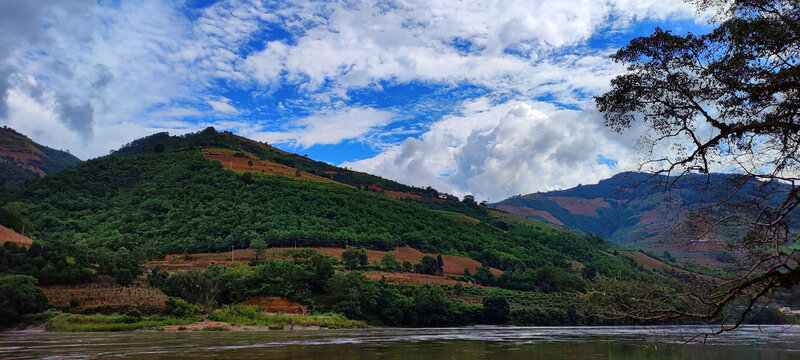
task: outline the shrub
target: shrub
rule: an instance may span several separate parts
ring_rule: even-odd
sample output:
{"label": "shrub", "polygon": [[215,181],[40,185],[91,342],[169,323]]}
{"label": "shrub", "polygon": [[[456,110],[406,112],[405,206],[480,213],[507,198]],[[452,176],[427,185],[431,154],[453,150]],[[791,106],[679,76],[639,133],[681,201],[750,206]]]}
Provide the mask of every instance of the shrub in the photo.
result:
{"label": "shrub", "polygon": [[16,325],[21,319],[24,314],[38,313],[46,309],[47,305],[47,299],[43,292],[35,286],[37,281],[34,277],[23,275],[9,275],[0,277],[0,313],[0,328]]}
{"label": "shrub", "polygon": [[180,298],[173,297],[169,297],[165,302],[165,306],[164,313],[169,316],[172,316],[178,318],[187,318],[193,315],[198,312],[197,306],[191,304],[184,300]]}
{"label": "shrub", "polygon": [[510,312],[510,306],[505,298],[497,292],[491,293],[483,299],[483,304],[482,317],[484,322],[491,324],[502,324],[507,323]]}

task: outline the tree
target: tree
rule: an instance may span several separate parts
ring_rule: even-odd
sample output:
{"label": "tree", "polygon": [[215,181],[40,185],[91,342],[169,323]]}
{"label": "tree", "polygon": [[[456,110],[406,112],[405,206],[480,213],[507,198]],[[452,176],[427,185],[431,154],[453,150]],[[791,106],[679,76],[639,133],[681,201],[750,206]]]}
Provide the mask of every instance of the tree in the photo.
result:
{"label": "tree", "polygon": [[404,260],[401,266],[403,272],[413,272],[414,269],[412,264],[411,262],[406,260],[405,262]]}
{"label": "tree", "polygon": [[490,267],[483,265],[478,268],[473,276],[473,280],[477,283],[482,285],[491,286],[495,284],[495,279],[494,275],[490,271]]}
{"label": "tree", "polygon": [[345,275],[341,272],[334,274],[330,281],[330,289],[329,293],[335,304],[336,309],[344,314],[349,318],[362,318],[367,314],[372,313],[376,305],[378,294],[378,290],[373,282],[366,278],[362,272],[356,271],[352,271]]}
{"label": "tree", "polygon": [[595,279],[598,272],[599,268],[595,263],[590,263],[592,264],[587,265],[582,269],[581,270],[581,276],[585,279],[591,281]]}
{"label": "tree", "polygon": [[126,286],[132,283],[136,276],[129,269],[125,268],[121,268],[116,271],[114,275],[115,279],[115,282],[122,286]]}
{"label": "tree", "polygon": [[492,292],[482,300],[483,305],[482,316],[484,321],[489,324],[503,324],[507,322],[510,314],[510,306],[504,296],[503,296],[498,292]]}
{"label": "tree", "polygon": [[332,259],[328,256],[317,253],[310,257],[308,265],[312,271],[312,275],[310,281],[313,293],[324,293],[329,284],[329,281],[335,272]]}
{"label": "tree", "polygon": [[245,184],[250,185],[254,183],[252,176],[252,173],[248,172],[245,172],[241,177],[242,180]]}
{"label": "tree", "polygon": [[396,272],[400,270],[400,263],[396,260],[396,256],[393,251],[388,251],[390,252],[385,253],[381,259],[380,264],[381,268],[385,271],[392,272]]}
{"label": "tree", "polygon": [[165,150],[165,145],[163,144],[156,144],[153,149],[154,153],[163,153]]}
{"label": "tree", "polygon": [[253,166],[253,162],[252,159],[248,159],[247,165],[249,166],[247,167],[251,167]]}
{"label": "tree", "polygon": [[436,260],[437,264],[436,267],[436,274],[441,275],[443,275],[443,269],[444,263],[443,258],[441,254],[438,254]]}
{"label": "tree", "polygon": [[[699,9],[716,11],[713,31],[704,35],[677,35],[657,28],[651,35],[634,39],[611,58],[628,65],[627,73],[612,79],[610,91],[596,98],[597,106],[604,116],[607,126],[619,132],[629,129],[636,123],[644,123],[646,132],[642,139],[644,155],[643,169],[667,175],[664,190],[695,173],[706,174],[703,186],[730,190],[717,202],[694,210],[684,228],[694,239],[723,228],[736,228],[741,235],[726,239],[729,248],[743,254],[739,262],[747,269],[731,280],[675,294],[690,302],[684,311],[642,296],[624,312],[639,319],[666,319],[684,317],[720,320],[729,316],[731,325],[721,326],[719,332],[739,327],[748,314],[764,304],[776,290],[792,288],[800,282],[799,249],[788,245],[797,243],[798,233],[791,228],[789,219],[800,202],[800,76],[800,7],[795,0],[694,0]],[[726,178],[727,184],[716,183],[711,173],[722,169],[737,175]],[[755,189],[756,199],[736,197],[742,189]],[[671,294],[658,293],[662,298]]]}
{"label": "tree", "polygon": [[436,258],[429,255],[424,255],[421,262],[416,265],[415,270],[418,273],[433,275],[437,273],[438,268]]}
{"label": "tree", "polygon": [[354,247],[347,247],[342,253],[341,258],[344,265],[350,270],[358,268],[362,265],[368,264],[368,257],[366,261],[362,261],[362,250],[365,257],[367,252],[363,249],[358,249]]}
{"label": "tree", "polygon": [[266,254],[267,244],[265,239],[261,235],[254,232],[249,232],[246,234],[250,239],[250,248],[253,249],[254,259],[257,262],[261,261],[266,258]]}
{"label": "tree", "polygon": [[25,314],[41,312],[47,308],[47,299],[43,292],[35,286],[37,281],[34,277],[23,275],[10,275],[0,277],[0,294],[4,294],[0,298],[0,328],[9,327],[15,325],[21,320],[21,316]]}

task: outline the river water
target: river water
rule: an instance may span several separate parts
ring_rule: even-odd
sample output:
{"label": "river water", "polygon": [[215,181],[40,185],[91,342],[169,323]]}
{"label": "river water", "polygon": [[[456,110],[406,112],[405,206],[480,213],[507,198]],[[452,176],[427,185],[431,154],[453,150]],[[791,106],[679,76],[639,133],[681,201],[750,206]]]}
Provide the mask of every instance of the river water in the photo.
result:
{"label": "river water", "polygon": [[410,329],[382,328],[347,330],[238,332],[184,332],[62,333],[0,332],[0,359],[84,359],[103,358],[126,359],[434,359],[720,359],[800,359],[800,328],[779,326],[747,326],[735,332],[707,339],[706,344],[687,342],[687,338],[709,329],[680,327],[481,327]]}

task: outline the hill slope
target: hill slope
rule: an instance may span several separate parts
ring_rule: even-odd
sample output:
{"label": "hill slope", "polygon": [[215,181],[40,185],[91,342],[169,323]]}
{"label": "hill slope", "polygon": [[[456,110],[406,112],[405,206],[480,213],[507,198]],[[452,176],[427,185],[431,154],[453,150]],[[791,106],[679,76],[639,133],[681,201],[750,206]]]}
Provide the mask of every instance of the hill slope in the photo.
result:
{"label": "hill slope", "polygon": [[66,152],[53,149],[39,144],[8,127],[2,127],[0,131],[0,186],[16,187],[26,180],[40,176],[52,174],[80,162],[78,158]]}
{"label": "hill slope", "polygon": [[[459,201],[443,199],[432,189],[421,189],[318,162],[227,133],[210,130],[178,137],[161,134],[138,140],[108,156],[83,162],[58,173],[23,183],[7,204],[24,213],[33,243],[27,250],[4,245],[0,250],[0,273],[32,275],[43,285],[84,284],[111,275],[119,285],[128,285],[143,273],[143,265],[189,261],[190,272],[151,273],[147,282],[170,296],[177,296],[210,309],[216,304],[236,304],[252,296],[282,296],[322,312],[337,311],[352,318],[378,320],[384,324],[423,326],[466,324],[484,321],[513,321],[520,324],[588,324],[608,321],[595,316],[597,303],[589,300],[590,294],[604,293],[603,287],[610,283],[627,289],[629,283],[659,286],[668,275],[645,269],[600,238],[480,206],[470,199]],[[516,312],[498,320],[482,320],[479,303],[497,290]],[[433,256],[400,257],[371,263],[366,250],[344,249],[349,246],[387,251],[437,254]],[[308,252],[298,248],[335,248],[342,259],[323,255],[330,251]],[[231,251],[231,262],[210,264],[204,259],[228,259],[226,252]],[[273,249],[272,257],[258,259],[257,250]],[[241,251],[253,254],[245,266]],[[354,265],[352,252],[365,254]],[[469,284],[449,289],[440,284]],[[285,247],[281,255],[273,251]]]}
{"label": "hill slope", "polygon": [[[661,254],[664,250],[679,258],[708,263],[716,263],[723,245],[722,239],[736,234],[736,229],[725,229],[701,239],[690,238],[678,229],[691,211],[718,202],[730,193],[735,179],[734,175],[713,174],[709,177],[702,175],[691,175],[672,185],[669,191],[665,191],[665,183],[671,179],[664,176],[653,177],[644,173],[626,172],[592,185],[580,185],[570,189],[512,197],[491,205],[495,208],[519,215],[563,226],[570,229],[605,237],[611,240]],[[730,202],[744,201],[765,190],[766,185],[752,182],[745,185]]]}

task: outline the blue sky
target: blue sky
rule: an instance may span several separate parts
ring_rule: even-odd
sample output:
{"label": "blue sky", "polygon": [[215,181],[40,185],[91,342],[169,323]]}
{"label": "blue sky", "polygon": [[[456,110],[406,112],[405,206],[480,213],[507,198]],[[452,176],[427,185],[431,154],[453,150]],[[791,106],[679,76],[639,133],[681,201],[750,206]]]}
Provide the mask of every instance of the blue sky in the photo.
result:
{"label": "blue sky", "polygon": [[683,2],[670,0],[480,1],[358,1],[328,2],[232,0],[142,1],[0,1],[0,59],[0,124],[14,127],[41,143],[70,151],[84,159],[100,156],[138,137],[161,131],[180,134],[213,126],[327,162],[381,175],[409,184],[434,187],[461,195],[471,193],[480,199],[499,200],[507,196],[590,183],[634,166],[636,131],[618,136],[605,129],[592,101],[624,67],[609,60],[607,56],[634,37],[650,33],[657,26],[680,33],[709,31],[705,21]]}

